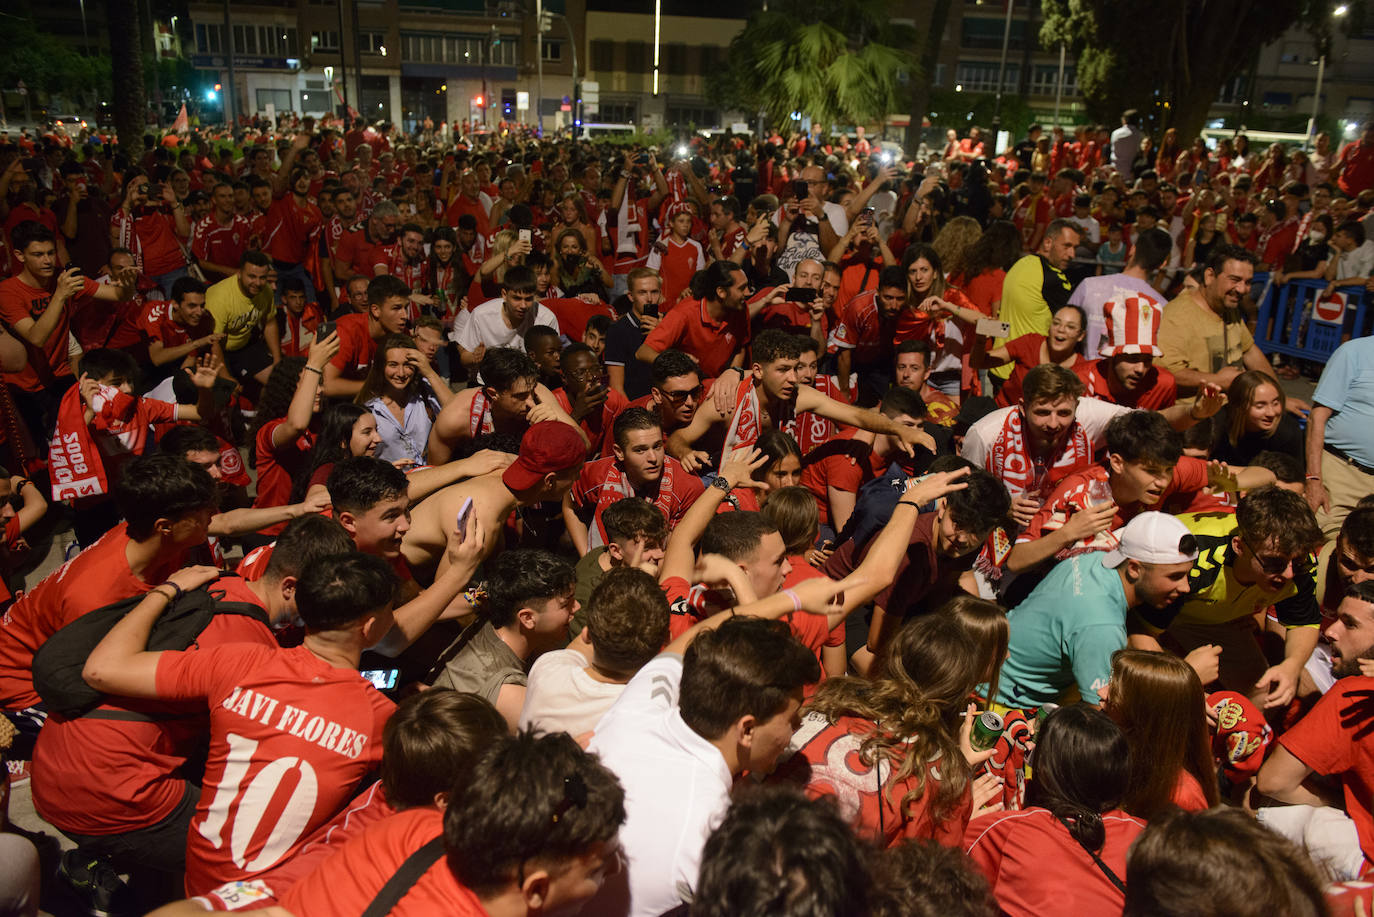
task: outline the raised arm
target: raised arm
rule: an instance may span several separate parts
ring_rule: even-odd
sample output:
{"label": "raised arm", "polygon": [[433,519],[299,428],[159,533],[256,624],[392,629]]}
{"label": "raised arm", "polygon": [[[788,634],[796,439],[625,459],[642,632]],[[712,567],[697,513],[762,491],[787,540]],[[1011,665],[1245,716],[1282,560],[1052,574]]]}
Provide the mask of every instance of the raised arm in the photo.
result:
{"label": "raised arm", "polygon": [[321,367],[326,366],[338,351],[339,343],[336,331],[323,339],[316,339],[310,346],[305,367],[302,372],[283,422],[274,429],[272,435],[272,444],[278,447],[300,436],[308,428],[313,417],[316,397],[323,379],[323,371]]}
{"label": "raised arm", "polygon": [[195,589],[218,578],[219,570],[212,566],[192,566],[174,572],[164,584],[154,588],[112,628],[90,654],[82,671],[82,677],[93,688],[104,693],[146,698],[156,697],[156,670],[161,653],[147,651],[147,644],[153,625],[168,605],[183,592]]}

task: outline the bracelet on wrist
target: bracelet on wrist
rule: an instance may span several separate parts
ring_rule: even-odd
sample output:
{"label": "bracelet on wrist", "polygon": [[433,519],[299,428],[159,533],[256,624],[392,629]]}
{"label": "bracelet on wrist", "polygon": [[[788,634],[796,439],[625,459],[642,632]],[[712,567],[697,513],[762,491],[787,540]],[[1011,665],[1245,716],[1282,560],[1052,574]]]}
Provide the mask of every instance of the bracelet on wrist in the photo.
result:
{"label": "bracelet on wrist", "polygon": [[318,375],[322,378],[322,370],[312,366],[308,365],[304,367],[305,372],[306,371],[312,372]]}
{"label": "bracelet on wrist", "polygon": [[802,610],[802,603],[800,599],[797,595],[794,590],[790,589],[782,590],[782,594],[788,597],[792,603],[794,612],[798,612]]}
{"label": "bracelet on wrist", "polygon": [[1314,481],[1320,483],[1322,479],[1321,475],[1307,474],[1309,475],[1305,475],[1305,480],[1310,482]]}
{"label": "bracelet on wrist", "polygon": [[[176,584],[172,582],[166,582],[151,590],[165,597],[169,603],[174,602],[183,595],[183,590]],[[170,595],[162,591],[163,587],[169,587],[175,591]]]}

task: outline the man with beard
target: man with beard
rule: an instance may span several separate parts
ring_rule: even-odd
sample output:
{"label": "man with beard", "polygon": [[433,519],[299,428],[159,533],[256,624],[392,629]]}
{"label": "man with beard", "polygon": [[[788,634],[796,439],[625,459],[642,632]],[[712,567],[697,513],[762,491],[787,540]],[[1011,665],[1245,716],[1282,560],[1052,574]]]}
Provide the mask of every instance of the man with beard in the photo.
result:
{"label": "man with beard", "polygon": [[334,250],[333,263],[334,275],[338,283],[345,284],[354,277],[361,276],[369,279],[377,274],[379,264],[384,267],[388,259],[384,249],[394,241],[400,225],[400,209],[391,201],[382,201],[375,206],[363,227],[343,235]]}
{"label": "man with beard", "polygon": [[1240,311],[1242,299],[1249,293],[1256,258],[1245,249],[1232,245],[1221,245],[1214,249],[1205,266],[1203,287],[1195,291],[1185,291],[1165,306],[1158,337],[1162,365],[1175,375],[1178,388],[1190,394],[1209,382],[1225,389],[1244,370],[1257,370],[1277,378],[1277,374],[1268,359],[1255,343]]}
{"label": "man with beard", "polygon": [[705,489],[699,479],[686,471],[678,460],[665,455],[663,431],[655,415],[643,407],[627,409],[616,418],[613,428],[614,442],[612,454],[585,464],[576,483],[563,499],[563,517],[571,537],[580,554],[609,543],[601,517],[606,508],[623,498],[633,496],[645,499],[663,513],[671,530]]}
{"label": "man with beard", "polygon": [[1162,354],[1157,344],[1158,331],[1163,312],[1157,300],[1142,294],[1118,294],[1105,303],[1107,341],[1100,351],[1102,359],[1076,362],[1072,370],[1082,379],[1088,396],[1128,407],[1159,410],[1174,404],[1177,399],[1177,388],[1173,374],[1166,369],[1154,366],[1154,359]]}

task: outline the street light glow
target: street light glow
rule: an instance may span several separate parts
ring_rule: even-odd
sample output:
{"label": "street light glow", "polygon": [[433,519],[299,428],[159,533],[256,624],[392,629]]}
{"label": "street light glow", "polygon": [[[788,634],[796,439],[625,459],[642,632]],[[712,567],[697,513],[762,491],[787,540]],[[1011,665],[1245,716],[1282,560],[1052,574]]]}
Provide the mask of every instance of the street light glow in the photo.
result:
{"label": "street light glow", "polygon": [[1333,16],[1338,17],[1343,17],[1348,13],[1349,9],[1348,4],[1340,4],[1333,9]]}

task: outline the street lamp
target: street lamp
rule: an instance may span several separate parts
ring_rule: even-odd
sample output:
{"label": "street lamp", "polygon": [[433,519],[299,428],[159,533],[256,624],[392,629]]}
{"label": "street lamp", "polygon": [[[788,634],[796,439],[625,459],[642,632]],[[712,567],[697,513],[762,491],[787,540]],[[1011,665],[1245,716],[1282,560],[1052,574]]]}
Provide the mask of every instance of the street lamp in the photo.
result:
{"label": "street lamp", "polygon": [[[1316,123],[1321,109],[1321,96],[1325,65],[1325,51],[1319,56],[1317,77],[1313,105],[1313,110],[1307,126],[1304,148],[1308,150],[1312,150],[1316,129]],[[1342,3],[1332,9],[1332,18],[1342,18],[1350,11],[1348,5]]]}

